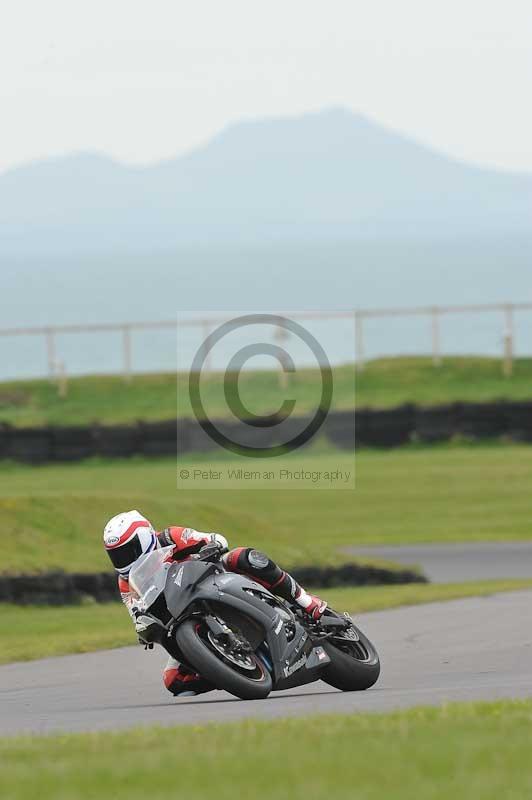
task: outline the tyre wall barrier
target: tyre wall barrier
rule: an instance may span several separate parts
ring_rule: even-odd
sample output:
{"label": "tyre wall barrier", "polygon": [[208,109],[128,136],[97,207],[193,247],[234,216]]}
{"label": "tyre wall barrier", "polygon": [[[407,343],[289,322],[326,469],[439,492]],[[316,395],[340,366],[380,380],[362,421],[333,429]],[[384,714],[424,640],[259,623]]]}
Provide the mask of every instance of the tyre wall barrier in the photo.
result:
{"label": "tyre wall barrier", "polygon": [[[58,572],[51,572],[34,575],[0,576],[0,602],[22,605],[67,605],[78,604],[88,599],[99,602],[120,601],[116,577],[112,572],[87,574]],[[405,569],[395,570],[354,563],[349,563],[336,567],[302,566],[293,568],[290,572],[296,580],[308,586],[328,588],[344,586],[358,586],[413,583],[427,583],[426,578],[417,571]]]}
{"label": "tyre wall barrier", "polygon": [[[413,405],[406,405],[390,409],[358,409],[355,416],[352,411],[332,411],[323,425],[323,433],[332,444],[344,449],[362,446],[391,448],[412,442],[433,443],[459,436],[472,439],[505,437],[513,441],[532,442],[532,401],[516,402],[501,401],[481,404],[459,403],[424,408]],[[218,447],[202,428],[196,418],[124,425],[100,425],[67,427],[17,428],[0,423],[0,458],[37,464],[58,461],[76,461],[95,456],[124,458],[135,455],[158,456],[210,451]],[[224,420],[216,422],[216,426],[229,438],[250,446],[263,447],[280,443],[280,432],[276,427],[262,428]],[[300,418],[292,423],[293,431],[303,427],[310,419]]]}

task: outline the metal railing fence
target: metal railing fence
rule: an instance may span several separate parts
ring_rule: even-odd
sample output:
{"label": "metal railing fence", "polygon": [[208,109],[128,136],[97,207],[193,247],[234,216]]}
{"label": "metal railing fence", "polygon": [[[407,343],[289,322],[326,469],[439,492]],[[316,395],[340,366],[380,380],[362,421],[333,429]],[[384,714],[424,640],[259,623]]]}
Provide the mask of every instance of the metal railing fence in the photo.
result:
{"label": "metal railing fence", "polygon": [[[501,360],[504,374],[511,375],[514,352],[515,324],[515,314],[519,312],[532,311],[532,302],[507,303],[432,306],[362,309],[355,309],[343,311],[326,311],[278,313],[282,316],[297,320],[352,320],[356,366],[359,371],[363,370],[366,362],[365,322],[373,318],[398,317],[427,317],[428,322],[427,335],[434,365],[439,367],[442,358],[441,337],[441,320],[445,315],[500,312],[503,332]],[[121,336],[122,362],[122,373],[128,381],[134,372],[132,333],[167,329],[176,332],[179,326],[200,329],[204,341],[214,328],[229,318],[221,316],[209,316],[200,318],[146,322],[104,323],[12,328],[0,329],[0,337],[44,337],[46,349],[48,374],[53,380],[65,370],[57,354],[56,337],[66,334],[117,333]]]}

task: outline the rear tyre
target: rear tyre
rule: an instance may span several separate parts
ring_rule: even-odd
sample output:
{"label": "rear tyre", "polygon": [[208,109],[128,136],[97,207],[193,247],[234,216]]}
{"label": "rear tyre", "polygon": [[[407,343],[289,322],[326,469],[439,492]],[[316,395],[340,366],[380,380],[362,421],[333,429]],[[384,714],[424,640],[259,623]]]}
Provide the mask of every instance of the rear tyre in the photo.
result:
{"label": "rear tyre", "polygon": [[[343,691],[359,691],[367,689],[375,684],[380,674],[380,663],[378,653],[369,639],[354,625],[342,636],[335,637],[323,643],[324,648],[331,659],[331,663],[322,671],[321,680]],[[353,630],[353,634],[348,633]]]}
{"label": "rear tyre", "polygon": [[196,620],[188,620],[179,627],[176,633],[176,641],[187,661],[193,667],[206,679],[219,689],[223,689],[242,699],[265,699],[272,689],[271,676],[258,656],[249,648],[240,652],[235,652],[213,637],[205,622]]}

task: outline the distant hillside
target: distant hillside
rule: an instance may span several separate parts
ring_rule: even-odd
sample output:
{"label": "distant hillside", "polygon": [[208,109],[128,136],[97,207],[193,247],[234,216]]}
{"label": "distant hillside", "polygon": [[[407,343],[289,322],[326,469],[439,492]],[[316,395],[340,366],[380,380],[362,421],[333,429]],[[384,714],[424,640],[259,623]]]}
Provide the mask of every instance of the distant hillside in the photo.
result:
{"label": "distant hillside", "polygon": [[43,251],[176,246],[219,243],[248,244],[290,241],[308,242],[369,237],[428,237],[477,236],[529,232],[532,203],[532,176],[496,172],[458,163],[363,117],[340,108],[299,117],[252,121],[231,125],[205,146],[176,159],[145,168],[125,166],[97,154],[80,154],[34,163],[0,175],[0,250],[38,249]]}

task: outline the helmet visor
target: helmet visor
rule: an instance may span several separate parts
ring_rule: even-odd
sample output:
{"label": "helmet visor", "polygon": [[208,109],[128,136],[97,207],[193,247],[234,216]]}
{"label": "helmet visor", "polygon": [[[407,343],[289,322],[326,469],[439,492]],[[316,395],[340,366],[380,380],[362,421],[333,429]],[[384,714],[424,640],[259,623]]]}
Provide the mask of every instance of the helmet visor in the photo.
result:
{"label": "helmet visor", "polygon": [[123,545],[115,549],[108,549],[107,552],[116,570],[121,570],[126,568],[135,562],[143,553],[143,549],[141,541],[138,535],[135,535],[134,537]]}

